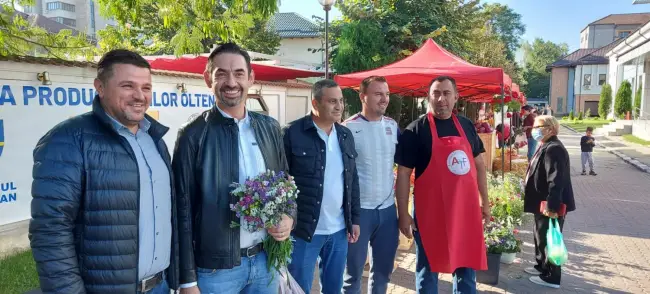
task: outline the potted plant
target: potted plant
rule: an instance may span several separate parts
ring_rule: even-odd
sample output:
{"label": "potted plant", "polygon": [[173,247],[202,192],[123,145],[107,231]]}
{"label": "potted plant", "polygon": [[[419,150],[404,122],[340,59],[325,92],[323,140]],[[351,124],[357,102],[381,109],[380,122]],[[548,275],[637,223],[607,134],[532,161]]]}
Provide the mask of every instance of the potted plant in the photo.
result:
{"label": "potted plant", "polygon": [[504,227],[500,222],[491,222],[485,226],[484,233],[484,238],[486,245],[488,270],[482,271],[477,271],[476,276],[476,281],[480,283],[494,285],[498,284],[500,268],[500,261],[503,250],[503,243],[505,242],[502,238]]}
{"label": "potted plant", "polygon": [[502,247],[501,263],[512,264],[516,258],[516,254],[521,251],[521,247],[523,242],[517,237],[518,233],[518,230],[514,228],[508,228],[503,231],[503,236],[502,238],[505,242]]}

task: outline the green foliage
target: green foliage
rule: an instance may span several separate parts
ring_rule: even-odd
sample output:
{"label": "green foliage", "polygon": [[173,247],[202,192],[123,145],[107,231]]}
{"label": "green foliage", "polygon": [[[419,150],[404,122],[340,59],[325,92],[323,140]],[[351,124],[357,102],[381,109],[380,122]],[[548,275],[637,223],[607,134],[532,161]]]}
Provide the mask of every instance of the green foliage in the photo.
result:
{"label": "green foliage", "polygon": [[521,15],[517,13],[512,9],[506,5],[495,3],[491,3],[484,6],[484,10],[487,15],[489,20],[488,23],[494,34],[499,37],[505,48],[506,58],[511,61],[514,61],[515,54],[520,44],[521,36],[525,34],[526,28],[521,19]]}
{"label": "green foliage", "polygon": [[95,48],[91,43],[88,37],[83,32],[74,32],[70,29],[62,30],[56,34],[50,33],[44,29],[37,26],[23,14],[17,13],[16,9],[16,5],[27,6],[34,6],[35,0],[18,0],[16,1],[0,1],[0,44],[0,56],[19,55],[45,57],[63,59],[74,59],[77,57],[84,57],[89,60],[94,56]]}
{"label": "green foliage", "polygon": [[569,120],[573,121],[575,118],[573,109],[571,112],[570,110],[569,116]]}
{"label": "green foliage", "polygon": [[617,118],[625,118],[627,112],[632,110],[632,86],[628,80],[624,80],[618,90],[616,94],[616,99],[614,103],[614,112]]}
{"label": "green foliage", "polygon": [[[372,69],[378,67],[391,61],[387,50],[388,46],[385,41],[381,28],[377,22],[366,22],[356,21],[349,23],[342,27],[341,34],[336,56],[332,59],[332,66],[336,69],[338,74],[343,74],[352,72]],[[363,48],[363,51],[359,52],[358,48]]]}
{"label": "green foliage", "polygon": [[503,180],[500,175],[496,176],[489,174],[488,177],[488,192],[492,216],[494,217],[494,221],[508,226],[521,225],[523,216],[523,204],[524,194],[523,181],[520,177],[513,173],[506,173]]}
{"label": "green foliage", "polygon": [[608,84],[604,84],[601,89],[599,105],[598,113],[601,119],[606,119],[612,105],[612,89],[610,85]]}
{"label": "green foliage", "polygon": [[585,112],[585,116],[584,114],[585,119],[591,119],[591,108],[587,108]]}
{"label": "green foliage", "polygon": [[514,100],[509,101],[511,102],[506,103],[506,105],[508,109],[508,111],[513,112],[518,111],[521,109],[521,105],[518,101]]}
{"label": "green foliage", "polygon": [[635,94],[634,103],[634,114],[635,118],[639,118],[641,106],[642,94],[642,84],[643,83],[639,82],[639,85]]}
{"label": "green foliage", "polygon": [[579,120],[583,120],[583,113],[581,110],[578,114],[577,120],[578,119]]}
{"label": "green foliage", "polygon": [[31,250],[12,253],[10,256],[0,257],[0,275],[2,278],[2,282],[0,282],[0,293],[26,293],[34,289],[39,287],[39,277]]}
{"label": "green foliage", "polygon": [[173,54],[177,56],[185,54],[198,54],[207,52],[215,43],[231,41],[266,52],[277,51],[277,40],[273,35],[266,34],[263,29],[267,19],[278,10],[277,0],[98,0],[102,15],[114,18],[118,25],[114,28],[107,28],[100,31],[100,47],[102,51],[118,48],[126,48],[133,49],[145,54]]}
{"label": "green foliage", "polygon": [[556,44],[550,41],[545,41],[540,38],[536,38],[531,45],[527,42],[523,44],[524,56],[525,64],[523,76],[527,84],[522,87],[527,97],[547,97],[549,94],[550,77],[551,73],[546,71],[546,66],[554,62],[561,57],[568,53],[568,44]]}

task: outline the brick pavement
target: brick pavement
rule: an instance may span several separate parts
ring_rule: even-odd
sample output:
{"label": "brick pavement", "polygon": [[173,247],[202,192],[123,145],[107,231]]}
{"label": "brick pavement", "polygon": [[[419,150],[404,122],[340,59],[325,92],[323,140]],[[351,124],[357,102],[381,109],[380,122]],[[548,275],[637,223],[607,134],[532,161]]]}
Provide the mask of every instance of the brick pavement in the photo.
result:
{"label": "brick pavement", "polygon": [[[563,132],[560,137],[571,154],[572,172],[572,181],[578,209],[567,217],[564,234],[566,244],[570,254],[568,263],[563,270],[562,288],[558,290],[543,288],[528,281],[529,275],[523,272],[524,268],[531,265],[534,258],[533,249],[532,225],[522,227],[521,235],[525,242],[523,252],[518,254],[518,260],[512,265],[501,264],[500,280],[498,286],[479,285],[479,292],[484,293],[650,293],[650,212],[650,174],[643,173],[602,149],[596,150],[594,157],[598,176],[580,176],[580,159],[579,136]],[[415,255],[413,247],[411,250],[398,252],[398,267],[394,272],[388,293],[415,293],[414,288]],[[440,293],[451,293],[451,275],[441,275],[439,286]],[[312,293],[318,293],[318,282],[315,278]],[[366,293],[366,279],[364,278],[363,293]]]}

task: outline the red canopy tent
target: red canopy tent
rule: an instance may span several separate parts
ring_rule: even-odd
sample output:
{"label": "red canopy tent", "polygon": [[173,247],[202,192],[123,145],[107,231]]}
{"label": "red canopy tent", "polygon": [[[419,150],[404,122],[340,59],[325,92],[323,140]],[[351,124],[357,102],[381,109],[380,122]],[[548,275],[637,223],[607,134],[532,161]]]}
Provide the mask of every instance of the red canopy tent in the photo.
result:
{"label": "red canopy tent", "polygon": [[471,99],[492,99],[494,94],[501,94],[502,87],[508,90],[512,82],[510,78],[504,74],[502,68],[490,68],[473,65],[452,54],[437,44],[432,39],[428,39],[418,50],[411,55],[399,61],[376,69],[365,71],[335,76],[335,80],[342,87],[348,87],[357,89],[363,79],[372,75],[384,76],[390,86],[393,93],[408,96],[420,97],[427,96],[428,86],[431,80],[438,76],[445,75],[456,79],[460,95]]}
{"label": "red canopy tent", "polygon": [[[145,57],[149,62],[152,68],[152,69],[182,72],[188,73],[203,74],[207,63],[208,56],[202,56],[190,57],[173,58],[167,57],[157,57],[153,56],[149,57]],[[256,80],[271,81],[324,76],[323,72],[314,71],[278,66],[260,64],[256,63],[252,63],[251,66]]]}

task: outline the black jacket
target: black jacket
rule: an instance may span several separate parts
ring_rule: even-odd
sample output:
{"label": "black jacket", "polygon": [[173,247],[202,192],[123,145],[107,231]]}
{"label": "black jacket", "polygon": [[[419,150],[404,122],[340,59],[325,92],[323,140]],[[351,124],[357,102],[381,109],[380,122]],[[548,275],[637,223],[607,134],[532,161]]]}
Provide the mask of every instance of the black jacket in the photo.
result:
{"label": "black jacket", "polygon": [[[29,238],[43,293],[113,293],[135,293],[138,280],[138,268],[139,182],[137,161],[133,150],[126,139],[119,135],[111,125],[111,121],[99,103],[100,98],[95,97],[92,111],[69,119],[57,125],[40,139],[33,153],[34,158],[31,211],[32,217],[29,228]],[[153,139],[162,158],[171,170],[170,156],[162,137],[169,129],[146,115],[151,124],[148,133]],[[170,266],[167,271],[168,282],[171,288],[178,289],[178,233],[173,229]],[[178,225],[172,180],[172,229]]]}
{"label": "black jacket", "polygon": [[[289,124],[284,130],[284,147],[286,151],[289,168],[289,172],[294,178],[300,192],[297,200],[298,208],[298,219],[293,234],[297,237],[309,242],[313,236],[319,219],[321,203],[323,197],[324,169],[326,160],[324,151],[326,147],[319,135],[310,114]],[[335,126],[340,147],[343,155],[344,173],[344,187],[343,204],[344,214],[347,231],[351,232],[353,224],[358,226],[360,215],[360,198],[359,183],[355,160],[357,156],[353,135],[349,129],[337,123]]]}
{"label": "black jacket", "polygon": [[566,149],[559,139],[554,136],[539,147],[537,158],[530,163],[530,169],[525,189],[524,208],[525,212],[540,214],[540,205],[542,201],[547,201],[548,209],[553,212],[558,212],[562,203],[567,206],[567,212],[576,210],[570,174],[570,162],[569,155]]}
{"label": "black jacket", "polygon": [[[240,246],[240,228],[230,228],[231,223],[241,221],[229,207],[236,202],[230,194],[232,190],[231,184],[239,181],[238,141],[239,129],[233,118],[224,117],[217,108],[213,107],[182,127],[179,131],[173,158],[174,177],[178,199],[180,248],[180,282],[183,284],[197,281],[196,267],[212,269],[228,269],[241,265]],[[278,122],[272,118],[249,110],[250,122],[267,169],[277,171],[287,171],[286,158],[282,147],[281,130]]]}

